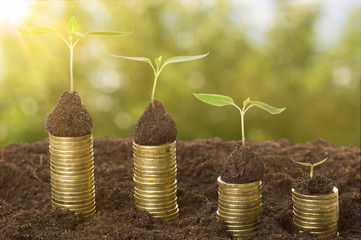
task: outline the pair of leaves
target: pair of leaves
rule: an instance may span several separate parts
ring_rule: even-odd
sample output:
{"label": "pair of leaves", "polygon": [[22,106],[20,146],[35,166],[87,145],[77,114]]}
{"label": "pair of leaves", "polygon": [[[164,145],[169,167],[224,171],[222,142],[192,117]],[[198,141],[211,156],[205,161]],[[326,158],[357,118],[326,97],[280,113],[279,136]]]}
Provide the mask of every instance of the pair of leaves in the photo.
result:
{"label": "pair of leaves", "polygon": [[[194,92],[194,96],[198,99],[208,104],[219,107],[229,105],[237,106],[234,102],[232,98],[227,96],[215,94],[195,94]],[[269,105],[265,103],[258,101],[251,101],[248,97],[243,103],[243,109],[247,108],[248,109],[252,107],[257,107],[262,109],[272,114],[278,114],[284,111],[287,108],[276,108]]]}
{"label": "pair of leaves", "polygon": [[326,158],[318,162],[313,164],[309,163],[294,161],[294,162],[304,166],[313,167],[317,166],[325,162],[328,158],[327,156]]}
{"label": "pair of leaves", "polygon": [[161,65],[162,56],[159,56],[161,57],[155,59],[155,61],[156,65],[154,66],[152,62],[149,58],[145,57],[131,57],[121,56],[110,54],[114,57],[117,57],[131,60],[136,61],[144,62],[149,64],[153,69],[155,69],[159,70],[158,73],[168,64],[175,63],[191,61],[195,60],[200,59],[207,56],[210,53],[207,53],[202,55],[188,56],[179,56],[171,57],[165,60],[162,66]]}
{"label": "pair of leaves", "polygon": [[[114,36],[118,36],[131,34],[133,32],[127,32],[107,31],[93,31],[82,34],[82,33],[77,32],[79,27],[74,16],[69,20],[69,33],[77,35],[83,37],[83,36],[92,35]],[[23,34],[26,35],[33,36],[37,36],[49,34],[60,34],[58,30],[55,28],[51,26],[38,26],[23,28],[19,28],[21,27],[17,26],[18,31]]]}

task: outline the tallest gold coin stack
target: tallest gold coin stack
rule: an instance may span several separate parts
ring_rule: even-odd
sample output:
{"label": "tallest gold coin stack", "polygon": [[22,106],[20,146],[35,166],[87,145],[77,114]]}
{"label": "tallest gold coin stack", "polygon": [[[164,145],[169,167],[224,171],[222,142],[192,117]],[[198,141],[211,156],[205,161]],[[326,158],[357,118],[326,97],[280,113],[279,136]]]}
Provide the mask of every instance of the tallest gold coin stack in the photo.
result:
{"label": "tallest gold coin stack", "polygon": [[152,217],[162,219],[167,223],[171,223],[178,217],[179,213],[177,202],[177,183],[176,176],[177,172],[176,155],[176,142],[174,142],[157,146],[149,146],[139,145],[133,142],[134,175],[133,179],[135,184],[134,194],[135,204],[136,208],[149,212]]}
{"label": "tallest gold coin stack", "polygon": [[52,205],[55,207],[65,208],[88,217],[95,213],[95,198],[94,175],[93,141],[91,135],[87,135],[79,137],[57,137],[49,134],[50,169]]}

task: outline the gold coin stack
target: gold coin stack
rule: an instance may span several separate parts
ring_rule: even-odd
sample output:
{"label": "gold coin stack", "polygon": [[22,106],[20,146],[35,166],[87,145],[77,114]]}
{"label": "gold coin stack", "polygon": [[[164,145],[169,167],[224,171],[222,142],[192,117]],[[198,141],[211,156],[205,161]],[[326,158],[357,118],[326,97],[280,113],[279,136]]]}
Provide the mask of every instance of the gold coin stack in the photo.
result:
{"label": "gold coin stack", "polygon": [[80,213],[87,218],[95,213],[95,198],[94,175],[93,141],[91,135],[87,135],[79,137],[57,137],[49,134],[50,169],[52,203],[53,207],[58,207],[68,209],[77,213]]}
{"label": "gold coin stack", "polygon": [[234,239],[239,239],[249,237],[258,229],[260,220],[261,202],[261,181],[243,184],[233,184],[227,183],[221,180],[220,176],[217,180],[218,184],[218,209],[217,213],[218,217],[226,223],[227,229]]}
{"label": "gold coin stack", "polygon": [[304,230],[307,230],[311,232],[316,234],[318,238],[323,238],[337,235],[339,212],[338,189],[334,186],[332,194],[316,195],[306,195],[299,193],[294,189],[292,189],[293,211],[293,222],[299,227]]}
{"label": "gold coin stack", "polygon": [[134,195],[136,208],[149,212],[152,217],[163,219],[165,222],[170,223],[174,221],[179,215],[179,211],[177,203],[177,182],[176,177],[177,173],[176,154],[176,142],[155,146],[149,146],[139,145],[133,142],[134,175],[133,179],[135,186]]}

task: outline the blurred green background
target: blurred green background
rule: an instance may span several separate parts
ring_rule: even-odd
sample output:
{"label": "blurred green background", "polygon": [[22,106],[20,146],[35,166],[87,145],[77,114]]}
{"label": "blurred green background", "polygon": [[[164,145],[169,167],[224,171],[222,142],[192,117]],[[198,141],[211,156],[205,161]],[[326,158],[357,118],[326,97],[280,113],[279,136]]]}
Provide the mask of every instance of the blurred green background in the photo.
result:
{"label": "blurred green background", "polygon": [[277,107],[288,107],[281,115],[272,115],[255,108],[247,113],[245,123],[247,139],[263,141],[286,137],[295,142],[306,142],[319,137],[338,145],[360,145],[360,41],[361,3],[353,0],[341,1],[279,1],[273,0],[251,1],[188,1],[0,1],[0,145],[21,142],[31,142],[47,137],[44,127],[46,116],[56,104],[62,92],[69,89],[69,52],[66,45],[55,35],[36,37],[23,36],[17,32],[15,26],[54,25],[67,37],[67,23],[71,16],[76,16],[80,32],[99,30],[135,31],[132,35],[121,37],[89,37],[82,39],[76,47],[74,63],[75,86],[94,121],[93,133],[95,137],[126,137],[133,133],[133,127],[150,100],[153,77],[151,68],[147,64],[110,57],[109,53],[128,56],[146,56],[153,59],[161,55],[165,58],[178,55],[194,55],[210,52],[209,56],[198,61],[168,65],[160,76],[155,97],[164,103],[167,110],[177,123],[180,140],[188,140],[218,136],[226,140],[240,139],[240,115],[234,107],[217,108],[203,103],[194,98],[191,93],[216,93],[232,96],[239,105],[248,96],[255,100],[263,101]]}

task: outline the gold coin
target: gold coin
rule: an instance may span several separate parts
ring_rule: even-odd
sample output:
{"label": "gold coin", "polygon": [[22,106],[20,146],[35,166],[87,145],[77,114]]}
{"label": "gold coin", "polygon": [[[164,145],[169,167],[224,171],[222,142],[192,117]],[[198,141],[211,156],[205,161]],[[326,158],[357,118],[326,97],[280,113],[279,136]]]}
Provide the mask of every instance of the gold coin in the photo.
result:
{"label": "gold coin", "polygon": [[173,182],[156,183],[150,183],[142,181],[138,181],[133,175],[133,180],[136,187],[144,190],[148,190],[143,188],[146,187],[160,187],[160,188],[164,187],[165,189],[169,189],[170,187],[174,187],[176,185],[177,181],[178,180],[171,181]]}
{"label": "gold coin", "polygon": [[237,213],[242,214],[240,213],[251,212],[255,211],[262,208],[261,207],[262,204],[260,204],[255,207],[251,208],[233,208],[225,207],[221,205],[218,205],[218,209],[223,212],[231,212],[236,214]]}
{"label": "gold coin", "polygon": [[173,183],[176,179],[175,175],[174,177],[162,178],[151,178],[147,177],[147,178],[140,177],[136,175],[135,176],[134,174],[133,179],[139,182],[156,183]]}
{"label": "gold coin", "polygon": [[309,205],[311,204],[306,205],[302,205],[298,204],[295,202],[293,202],[293,207],[302,212],[313,212],[318,213],[329,212],[334,211],[338,209],[338,205],[334,204],[316,205]]}
{"label": "gold coin", "polygon": [[158,165],[171,165],[176,163],[176,159],[168,156],[169,157],[159,158],[153,158],[149,159],[141,158],[133,158],[134,162],[138,164],[139,165],[151,165],[149,166]]}
{"label": "gold coin", "polygon": [[90,134],[78,137],[60,137],[49,134],[49,138],[53,140],[64,142],[75,142],[82,141],[87,139],[92,138],[92,135]]}
{"label": "gold coin", "polygon": [[137,202],[137,203],[150,204],[154,204],[167,203],[173,201],[178,198],[176,196],[172,196],[161,198],[152,198],[140,197],[136,195],[134,195],[134,197]]}
{"label": "gold coin", "polygon": [[300,205],[333,205],[337,205],[338,203],[338,198],[329,199],[323,200],[306,200],[300,199],[295,196],[292,196],[292,201]]}
{"label": "gold coin", "polygon": [[177,174],[176,170],[175,172],[168,174],[161,174],[157,175],[151,174],[141,174],[137,172],[134,173],[134,176],[137,177],[145,179],[172,179],[170,178],[176,179],[177,175],[176,172]]}
{"label": "gold coin", "polygon": [[233,191],[229,192],[225,191],[221,188],[218,188],[218,194],[220,194],[226,197],[230,196],[231,197],[242,197],[251,196],[260,195],[261,193],[261,188],[259,188],[253,191],[245,192],[237,192]]}
{"label": "gold coin", "polygon": [[227,217],[234,217],[250,215],[255,215],[253,214],[259,215],[261,211],[261,210],[260,206],[259,208],[255,208],[254,211],[252,208],[252,211],[244,212],[235,212],[231,211],[227,210],[229,211],[224,211],[220,208],[218,208],[218,213],[219,211],[220,215]]}
{"label": "gold coin", "polygon": [[227,223],[226,226],[228,230],[236,230],[252,228],[259,225],[260,221],[260,219],[259,218],[246,222],[245,224],[237,222],[231,223]]}
{"label": "gold coin", "polygon": [[[261,198],[255,199],[252,201],[231,201],[225,200],[219,197],[217,202],[225,208],[230,208],[228,209],[237,208],[252,208],[260,205],[261,203]],[[235,206],[240,206],[238,207],[233,207]]]}
{"label": "gold coin", "polygon": [[58,141],[51,139],[49,139],[49,145],[51,145],[52,147],[59,148],[57,147],[61,148],[66,147],[64,148],[69,148],[76,147],[74,148],[85,146],[93,145],[93,141],[91,137],[90,139],[82,140],[84,141],[70,142]]}
{"label": "gold coin", "polygon": [[63,161],[72,159],[79,160],[83,160],[85,158],[92,158],[94,155],[93,151],[89,151],[84,153],[85,152],[81,152],[78,154],[57,154],[49,151],[50,153],[50,158],[54,160],[53,161],[57,162],[58,161]]}
{"label": "gold coin", "polygon": [[142,151],[153,153],[154,152],[159,153],[163,153],[171,151],[176,149],[175,148],[176,142],[174,141],[175,142],[154,146],[148,146],[136,144],[137,143],[133,142],[133,150],[137,150]]}
{"label": "gold coin", "polygon": [[50,176],[51,180],[55,181],[53,182],[66,183],[79,183],[88,182],[93,179],[94,179],[94,175],[93,173],[89,173],[84,175],[74,176],[69,176],[57,175],[53,173],[51,173]]}
{"label": "gold coin", "polygon": [[260,181],[255,181],[255,182],[239,184],[227,183],[221,180],[221,177],[218,177],[217,180],[218,185],[223,188],[225,189],[232,188],[237,188],[235,189],[242,188],[250,188],[259,186],[263,183]]}
{"label": "gold coin", "polygon": [[334,212],[337,214],[333,214],[329,216],[321,216],[323,215],[315,216],[309,216],[307,217],[299,215],[297,212],[293,211],[293,217],[298,219],[302,221],[319,222],[323,222],[332,221],[339,218],[337,212]]}
{"label": "gold coin", "polygon": [[74,202],[68,201],[63,201],[57,200],[53,198],[52,197],[52,202],[60,206],[64,206],[64,207],[68,206],[74,208],[87,208],[85,207],[91,206],[95,203],[95,199],[84,201],[72,201]]}
{"label": "gold coin", "polygon": [[333,189],[333,193],[329,194],[319,195],[307,195],[299,193],[294,189],[292,187],[292,194],[301,199],[307,200],[305,199],[313,200],[317,200],[332,199],[337,197],[338,195],[338,188],[334,187]]}
{"label": "gold coin", "polygon": [[59,180],[82,180],[90,178],[93,176],[94,176],[94,171],[80,172],[78,173],[80,174],[76,174],[76,172],[71,175],[67,174],[68,175],[62,174],[60,175],[53,171],[50,171],[51,178],[53,178]]}
{"label": "gold coin", "polygon": [[52,162],[60,164],[76,164],[85,163],[91,160],[94,160],[94,156],[92,152],[91,154],[87,154],[86,156],[80,157],[76,156],[74,157],[70,157],[65,155],[61,155],[59,158],[53,155],[50,156],[51,163]]}
{"label": "gold coin", "polygon": [[162,201],[164,199],[176,198],[176,192],[169,194],[163,194],[159,195],[153,194],[152,195],[150,194],[144,195],[146,194],[141,194],[137,192],[135,192],[134,195],[141,199],[150,199],[148,200],[152,199]]}
{"label": "gold coin", "polygon": [[50,143],[50,146],[52,150],[54,150],[55,153],[58,152],[68,151],[73,152],[81,151],[87,149],[93,148],[92,142],[88,143],[90,144],[78,145],[65,146],[63,145],[54,145],[54,143]]}
{"label": "gold coin", "polygon": [[177,207],[175,210],[170,213],[150,213],[151,215],[152,216],[156,218],[171,219],[179,214],[179,210]]}
{"label": "gold coin", "polygon": [[55,162],[50,161],[50,166],[54,169],[58,171],[80,171],[88,169],[93,167],[94,166],[94,162],[92,158],[91,160],[85,163],[79,163],[81,164],[75,163],[74,164],[69,162],[69,163],[60,164]]}
{"label": "gold coin", "polygon": [[144,195],[151,194],[166,194],[175,193],[177,192],[177,188],[175,185],[173,188],[162,190],[154,191],[156,190],[145,190],[139,189],[136,187],[134,188],[134,192],[136,192],[140,194],[146,194]]}
{"label": "gold coin", "polygon": [[226,220],[234,222],[246,222],[261,218],[260,217],[260,212],[246,213],[241,214],[243,215],[231,216],[226,216],[222,214],[217,210],[217,215],[223,219],[224,220]]}
{"label": "gold coin", "polygon": [[295,208],[293,208],[293,213],[298,215],[299,216],[307,218],[326,218],[334,216],[338,216],[338,209],[334,210],[335,211],[321,213],[315,212],[306,212],[300,211]]}
{"label": "gold coin", "polygon": [[177,206],[174,208],[169,210],[165,209],[160,211],[156,210],[157,211],[152,211],[148,209],[147,211],[153,216],[160,217],[166,217],[171,216],[169,217],[175,216],[173,215],[179,211],[178,206]]}
{"label": "gold coin", "polygon": [[80,208],[76,207],[72,207],[71,205],[65,205],[67,206],[61,205],[57,205],[53,203],[52,206],[55,207],[67,209],[76,213],[84,213],[88,214],[92,212],[90,211],[94,211],[96,207],[95,202],[94,203],[94,204],[84,207]]}
{"label": "gold coin", "polygon": [[135,204],[140,207],[145,208],[167,208],[169,206],[173,205],[177,203],[177,199],[174,199],[170,201],[166,202],[162,202],[148,203],[138,202],[136,198],[135,200]]}
{"label": "gold coin", "polygon": [[88,196],[94,193],[95,193],[95,191],[94,187],[88,190],[84,191],[59,191],[53,188],[51,190],[52,194],[54,194],[60,196],[70,196],[68,197],[75,196]]}
{"label": "gold coin", "polygon": [[143,170],[144,172],[144,170],[155,171],[163,171],[167,170],[170,171],[170,169],[176,168],[177,164],[175,163],[170,165],[160,166],[151,166],[139,165],[138,163],[134,162],[134,168],[139,170]]}
{"label": "gold coin", "polygon": [[50,167],[50,171],[55,174],[58,175],[66,176],[81,175],[89,173],[94,173],[94,165],[91,165],[87,167],[89,168],[84,168],[80,170],[78,169],[67,169],[65,172],[64,169],[58,168],[51,166]]}
{"label": "gold coin", "polygon": [[86,195],[80,196],[61,196],[57,195],[54,193],[52,193],[52,199],[57,200],[55,201],[72,202],[85,202],[92,201],[95,197],[95,193],[92,194],[87,196]]}
{"label": "gold coin", "polygon": [[236,196],[224,195],[218,192],[218,197],[221,199],[226,201],[239,202],[243,203],[248,202],[252,202],[252,201],[260,199],[262,196],[263,195],[259,194],[248,196]]}
{"label": "gold coin", "polygon": [[171,173],[177,172],[177,168],[176,165],[171,168],[163,169],[164,170],[152,169],[140,169],[136,167],[134,168],[134,172],[138,174],[160,175],[173,174]]}

